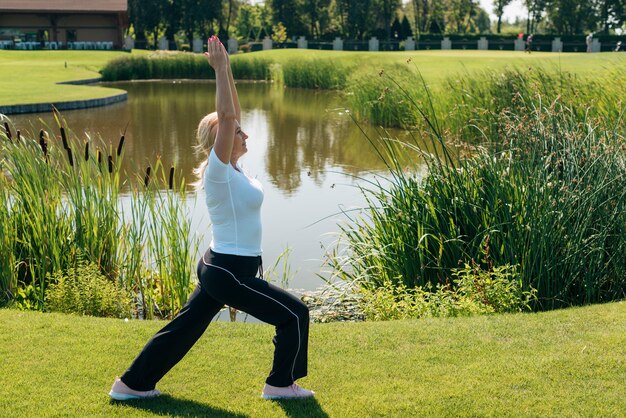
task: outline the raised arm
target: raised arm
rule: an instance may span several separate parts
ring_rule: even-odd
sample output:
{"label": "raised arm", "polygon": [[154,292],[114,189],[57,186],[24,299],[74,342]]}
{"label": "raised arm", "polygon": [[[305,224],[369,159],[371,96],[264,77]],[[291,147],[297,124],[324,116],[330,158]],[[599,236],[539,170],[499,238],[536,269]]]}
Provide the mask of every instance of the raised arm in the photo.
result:
{"label": "raised arm", "polygon": [[239,123],[241,123],[241,113],[237,90],[235,86],[234,79],[232,72],[232,68],[230,64],[230,59],[227,53],[228,61],[228,71],[229,81],[232,97],[233,103],[235,108],[236,118]]}
{"label": "raised arm", "polygon": [[228,57],[225,49],[217,37],[211,37],[208,41],[208,50],[205,54],[209,63],[213,68],[215,72],[216,82],[216,110],[218,117],[218,127],[216,139],[213,149],[217,157],[224,163],[228,164],[230,160],[238,117],[238,113],[235,108],[229,75]]}

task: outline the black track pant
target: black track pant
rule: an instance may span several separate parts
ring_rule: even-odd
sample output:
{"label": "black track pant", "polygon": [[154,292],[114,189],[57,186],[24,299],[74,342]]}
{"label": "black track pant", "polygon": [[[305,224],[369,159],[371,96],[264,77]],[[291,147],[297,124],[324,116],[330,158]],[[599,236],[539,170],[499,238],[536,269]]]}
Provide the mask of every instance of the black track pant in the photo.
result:
{"label": "black track pant", "polygon": [[145,391],[154,389],[157,382],[175,365],[179,362],[204,332],[212,319],[225,305],[238,309],[276,327],[276,334],[273,340],[275,346],[273,366],[266,383],[280,387],[289,386],[297,379],[307,375],[308,340],[309,326],[309,314],[307,306],[296,297],[262,279],[255,276],[261,265],[261,257],[249,257],[221,254],[208,250],[198,265],[198,276],[200,282],[184,306],[172,321],[154,335],[121,378],[124,383],[134,390]]}

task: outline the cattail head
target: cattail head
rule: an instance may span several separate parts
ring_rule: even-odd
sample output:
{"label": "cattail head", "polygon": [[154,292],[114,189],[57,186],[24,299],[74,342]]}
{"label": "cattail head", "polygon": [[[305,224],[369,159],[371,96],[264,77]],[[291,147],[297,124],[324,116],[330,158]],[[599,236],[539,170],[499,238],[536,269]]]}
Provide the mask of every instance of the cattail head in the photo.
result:
{"label": "cattail head", "polygon": [[6,134],[9,140],[13,139],[12,138],[12,134],[9,126],[7,122],[4,122],[4,126],[5,128]]}
{"label": "cattail head", "polygon": [[69,147],[66,134],[64,127],[61,127],[60,130],[63,143],[64,149],[69,149]]}
{"label": "cattail head", "polygon": [[108,158],[108,167],[109,173],[113,173],[113,159],[111,155],[109,155]]}
{"label": "cattail head", "polygon": [[169,178],[169,189],[171,190],[173,189],[174,177],[174,172],[175,170],[173,165],[170,169]]}
{"label": "cattail head", "polygon": [[123,148],[125,136],[123,135],[122,135],[119,142],[117,150],[117,156],[119,157],[121,155]]}
{"label": "cattail head", "polygon": [[68,160],[71,167],[73,167],[74,166],[73,161],[73,157],[72,153],[71,148],[68,147],[66,150],[68,155]]}
{"label": "cattail head", "polygon": [[20,141],[21,139],[21,134],[20,130],[17,130],[16,133],[17,140]]}
{"label": "cattail head", "polygon": [[86,141],[85,144],[85,151],[84,158],[85,156],[85,161],[88,161],[89,159],[89,142]]}
{"label": "cattail head", "polygon": [[45,134],[44,130],[40,130],[39,141],[39,143],[42,149],[42,151],[45,157],[47,158],[47,144],[45,140]]}
{"label": "cattail head", "polygon": [[150,178],[151,168],[152,167],[148,166],[146,172],[146,174],[144,180],[144,186],[147,187],[149,183]]}
{"label": "cattail head", "polygon": [[102,162],[102,154],[100,150],[98,148],[97,151],[97,159],[99,166]]}

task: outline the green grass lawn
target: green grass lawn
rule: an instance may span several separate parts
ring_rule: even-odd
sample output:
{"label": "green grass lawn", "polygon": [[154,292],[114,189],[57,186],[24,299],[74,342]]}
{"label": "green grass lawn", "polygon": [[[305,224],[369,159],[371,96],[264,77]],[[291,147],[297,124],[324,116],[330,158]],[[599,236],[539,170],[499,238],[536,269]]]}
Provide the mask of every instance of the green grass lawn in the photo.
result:
{"label": "green grass lawn", "polygon": [[353,64],[361,68],[372,67],[373,72],[394,64],[403,64],[410,58],[427,81],[438,82],[451,75],[459,73],[497,69],[514,66],[542,66],[549,69],[568,71],[583,75],[598,70],[606,70],[626,64],[626,54],[610,53],[569,53],[565,54],[541,52],[534,52],[530,54],[517,51],[478,51],[456,50],[441,51],[375,52],[325,51],[313,50],[281,49],[283,50],[262,51],[244,55],[245,58],[265,57],[279,63],[294,59],[299,60],[308,58],[327,59],[335,59],[338,63]]}
{"label": "green grass lawn", "polygon": [[313,324],[311,328],[309,376],[300,383],[317,391],[316,400],[283,402],[263,401],[259,395],[266,374],[271,363],[273,327],[264,324],[214,323],[191,351],[157,386],[165,395],[158,399],[123,403],[111,402],[107,395],[115,375],[123,372],[150,336],[164,324],[157,321],[128,321],[0,309],[0,416],[226,416],[241,417],[488,416],[624,416],[626,409],[625,385],[626,372],[626,302],[608,304],[541,313],[389,322]]}
{"label": "green grass lawn", "polygon": [[[513,65],[544,65],[550,68],[572,71],[581,74],[589,74],[593,71],[607,69],[626,64],[625,54],[605,53],[586,54],[582,53],[559,54],[555,53],[528,53],[506,51],[466,51],[460,50],[442,51],[390,52],[365,52],[298,50],[290,49],[266,51],[237,55],[233,59],[267,58],[276,62],[309,58],[327,59],[350,65],[357,65],[361,70],[371,68],[372,74],[383,68],[396,64],[404,64],[409,57],[429,82],[437,83],[452,74],[482,70],[502,68]],[[66,81],[95,78],[99,76],[98,71],[109,60],[127,53],[114,51],[0,51],[0,105],[43,103],[107,97],[118,94],[120,90],[100,87],[60,85],[55,83]],[[135,50],[132,54],[144,54],[148,52]]]}
{"label": "green grass lawn", "polygon": [[43,103],[59,101],[68,101],[108,97],[118,94],[123,91],[116,89],[88,86],[80,86],[57,84],[59,82],[98,78],[101,74],[97,73],[107,61],[128,53],[115,51],[0,51],[0,105]]}

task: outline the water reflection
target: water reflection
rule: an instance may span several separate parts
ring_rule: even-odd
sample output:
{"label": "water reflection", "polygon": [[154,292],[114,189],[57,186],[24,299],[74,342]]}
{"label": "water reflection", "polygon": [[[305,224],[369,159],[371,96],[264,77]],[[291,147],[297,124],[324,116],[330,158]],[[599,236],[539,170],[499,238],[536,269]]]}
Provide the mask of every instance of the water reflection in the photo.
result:
{"label": "water reflection", "polygon": [[[368,145],[359,129],[344,111],[341,94],[334,92],[287,89],[263,83],[239,83],[238,87],[243,113],[243,126],[251,138],[249,142],[265,146],[265,169],[273,185],[290,195],[297,192],[302,183],[301,173],[312,177],[319,186],[324,180],[328,167],[340,167],[347,172],[357,174],[367,171],[383,170],[384,166],[372,148]],[[106,107],[67,112],[63,114],[69,125],[78,136],[100,137],[114,148],[126,126],[126,151],[127,168],[144,167],[158,156],[162,157],[166,167],[172,164],[182,170],[187,179],[191,179],[192,170],[200,161],[192,150],[195,140],[195,129],[201,117],[214,109],[215,88],[212,82],[153,81],[149,82],[119,82],[110,85],[129,91],[129,101]],[[44,125],[55,126],[52,114],[18,115],[11,118],[21,129],[32,124],[36,132]],[[407,135],[401,131],[391,131],[392,135],[402,138]],[[377,136],[372,127],[365,127],[370,135]]]}

